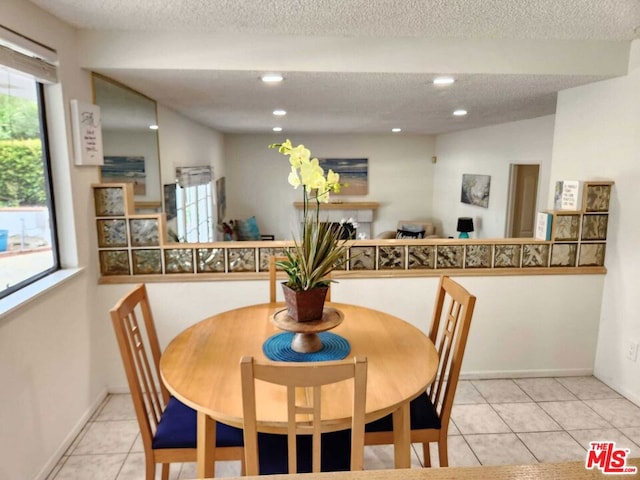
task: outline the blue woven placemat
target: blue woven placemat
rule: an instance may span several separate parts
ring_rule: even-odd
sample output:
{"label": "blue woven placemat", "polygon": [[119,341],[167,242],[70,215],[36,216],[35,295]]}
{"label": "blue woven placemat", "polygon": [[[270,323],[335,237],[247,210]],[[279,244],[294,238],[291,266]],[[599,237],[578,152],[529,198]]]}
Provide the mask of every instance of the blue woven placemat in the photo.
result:
{"label": "blue woven placemat", "polygon": [[291,347],[291,343],[295,333],[283,332],[272,336],[265,341],[263,345],[263,351],[267,358],[276,361],[305,362],[340,360],[346,358],[350,351],[350,345],[347,339],[339,335],[329,332],[322,332],[318,334],[323,344],[323,348],[317,352],[311,353],[301,353],[294,351]]}

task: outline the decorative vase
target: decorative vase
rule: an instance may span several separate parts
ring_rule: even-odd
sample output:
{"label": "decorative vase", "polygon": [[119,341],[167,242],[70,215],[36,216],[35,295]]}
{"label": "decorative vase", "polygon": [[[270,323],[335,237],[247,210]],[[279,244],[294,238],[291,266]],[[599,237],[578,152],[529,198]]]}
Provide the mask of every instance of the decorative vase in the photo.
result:
{"label": "decorative vase", "polygon": [[282,283],[283,292],[285,301],[288,311],[290,317],[299,322],[307,322],[321,319],[323,315],[323,311],[325,300],[329,286],[322,287],[318,287],[308,290],[293,290],[284,283]]}

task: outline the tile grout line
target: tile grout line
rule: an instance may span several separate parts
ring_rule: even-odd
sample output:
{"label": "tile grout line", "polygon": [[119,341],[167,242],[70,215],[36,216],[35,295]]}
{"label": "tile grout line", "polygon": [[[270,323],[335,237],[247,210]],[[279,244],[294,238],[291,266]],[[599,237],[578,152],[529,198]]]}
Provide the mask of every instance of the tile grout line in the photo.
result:
{"label": "tile grout line", "polygon": [[[531,455],[536,462],[541,463],[539,459],[522,439],[520,434],[535,433],[555,433],[564,432],[584,450],[585,448],[572,433],[582,430],[590,430],[585,428],[572,430],[567,429],[551,416],[541,405],[552,402],[580,402],[585,406],[609,427],[602,427],[610,429],[628,439],[632,447],[637,445],[620,429],[625,427],[617,427],[602,416],[586,402],[590,400],[602,400],[625,399],[624,395],[608,398],[581,398],[571,389],[554,377],[539,377],[552,379],[575,398],[570,400],[543,400],[537,401],[512,378],[503,380],[509,380],[529,400],[524,402],[502,401],[499,397],[497,402],[490,402],[487,398],[474,384],[472,380],[468,381],[471,388],[478,395],[472,395],[475,401],[456,405],[479,405],[486,404],[508,428],[508,432],[501,432],[502,434],[513,435]],[[537,406],[557,424],[560,430],[547,430],[527,432],[517,432],[500,414],[496,406],[509,403],[531,403]],[[97,454],[84,454],[78,455],[74,453],[91,426],[104,421],[117,422],[131,421],[130,417],[111,420],[98,420],[99,415],[104,411],[108,402],[112,399],[113,395],[108,395],[78,434],[67,451],[62,457],[59,463],[46,480],[63,479],[60,475],[64,467],[68,462],[71,456],[83,456],[89,458]],[[449,425],[454,427],[463,440],[463,444],[472,455],[467,458],[472,459],[480,465],[483,465],[477,453],[472,447],[468,439],[476,435],[487,435],[482,433],[472,434],[463,433],[451,417]],[[116,479],[122,474],[125,465],[130,456],[137,452],[132,452],[140,436],[139,431],[131,444],[116,474]],[[185,470],[186,463],[180,463],[180,467],[176,470],[172,469],[171,479],[179,480]],[[424,461],[420,459],[416,446],[412,443],[412,452],[421,468],[424,468]],[[458,435],[449,435],[453,437]]]}

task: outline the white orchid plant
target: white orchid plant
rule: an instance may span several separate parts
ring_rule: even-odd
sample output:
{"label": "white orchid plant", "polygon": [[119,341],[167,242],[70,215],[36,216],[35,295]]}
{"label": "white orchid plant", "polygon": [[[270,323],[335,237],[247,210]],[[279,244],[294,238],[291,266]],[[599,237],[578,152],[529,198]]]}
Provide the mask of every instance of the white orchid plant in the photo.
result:
{"label": "white orchid plant", "polygon": [[276,264],[285,271],[288,277],[287,286],[294,290],[307,290],[328,285],[331,281],[327,277],[330,272],[346,263],[347,246],[344,239],[343,223],[336,225],[320,221],[320,203],[328,203],[332,192],[339,192],[341,187],[339,175],[330,169],[326,175],[317,158],[311,158],[310,150],[300,144],[294,148],[288,138],[284,143],[272,144],[268,148],[277,148],[279,152],[289,157],[291,168],[287,182],[295,188],[303,186],[303,215],[302,234],[300,240],[294,239],[294,251],[286,251],[287,260]]}

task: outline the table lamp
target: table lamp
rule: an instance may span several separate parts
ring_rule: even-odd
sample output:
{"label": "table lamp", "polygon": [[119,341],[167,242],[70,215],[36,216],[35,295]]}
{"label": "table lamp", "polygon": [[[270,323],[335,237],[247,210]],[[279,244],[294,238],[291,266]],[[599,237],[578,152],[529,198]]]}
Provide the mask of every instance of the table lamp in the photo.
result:
{"label": "table lamp", "polygon": [[474,232],[473,219],[470,217],[459,217],[457,224],[457,231],[461,233],[459,233],[459,238],[469,238],[469,232]]}

